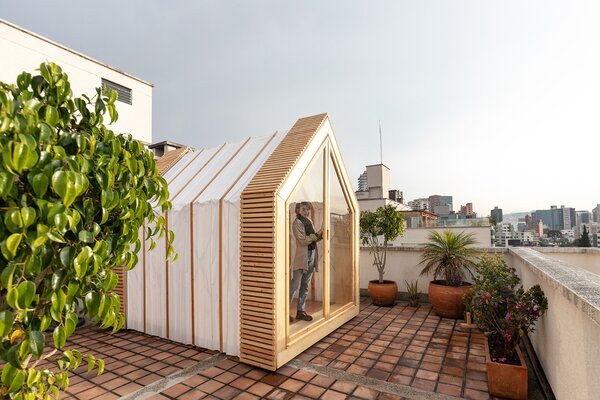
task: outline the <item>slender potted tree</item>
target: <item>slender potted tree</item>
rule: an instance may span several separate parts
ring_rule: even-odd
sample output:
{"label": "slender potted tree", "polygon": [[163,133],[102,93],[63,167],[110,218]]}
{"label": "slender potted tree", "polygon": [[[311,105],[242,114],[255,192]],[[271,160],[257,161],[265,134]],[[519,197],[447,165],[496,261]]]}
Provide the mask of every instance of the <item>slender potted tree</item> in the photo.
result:
{"label": "slender potted tree", "polygon": [[466,281],[466,274],[473,276],[471,269],[475,266],[475,249],[468,247],[476,243],[473,235],[463,232],[457,233],[447,230],[441,233],[436,230],[430,233],[428,242],[423,249],[421,264],[425,264],[420,275],[433,275],[434,280],[430,282],[428,292],[429,299],[436,314],[442,317],[459,319],[463,317],[465,306],[462,301],[464,294],[472,285]]}
{"label": "slender potted tree", "polygon": [[544,314],[548,307],[548,302],[540,286],[536,285],[525,291],[521,285],[520,280],[514,268],[508,266],[499,255],[484,255],[476,267],[477,276],[474,281],[471,308],[475,316],[478,327],[484,332],[487,338],[486,357],[486,365],[489,392],[494,396],[513,399],[526,399],[528,391],[528,378],[527,367],[519,347],[520,340],[529,332],[533,332],[535,322]]}
{"label": "slender potted tree", "polygon": [[403,235],[405,228],[404,219],[401,213],[392,205],[388,205],[377,208],[375,211],[363,211],[360,218],[361,240],[363,245],[369,248],[370,253],[373,257],[373,263],[376,267],[379,275],[379,279],[370,281],[368,287],[368,293],[372,300],[373,304],[383,306],[393,305],[395,301],[398,290],[396,282],[383,279],[387,257],[387,250],[389,242]]}

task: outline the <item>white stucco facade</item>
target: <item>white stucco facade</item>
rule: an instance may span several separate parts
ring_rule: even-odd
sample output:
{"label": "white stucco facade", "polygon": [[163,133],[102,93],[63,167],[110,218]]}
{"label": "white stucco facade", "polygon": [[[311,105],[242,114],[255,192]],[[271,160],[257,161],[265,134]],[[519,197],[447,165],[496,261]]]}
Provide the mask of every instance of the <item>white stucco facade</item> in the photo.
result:
{"label": "white stucco facade", "polygon": [[148,143],[152,143],[152,93],[153,85],[119,70],[10,23],[0,19],[0,53],[2,61],[0,63],[0,81],[12,83],[21,72],[25,71],[33,74],[42,62],[47,61],[55,62],[68,74],[74,96],[85,94],[91,97],[95,94],[95,88],[100,87],[103,78],[132,90],[132,105],[117,100],[116,104],[119,117],[118,121],[108,127],[117,133],[130,133],[137,139]]}

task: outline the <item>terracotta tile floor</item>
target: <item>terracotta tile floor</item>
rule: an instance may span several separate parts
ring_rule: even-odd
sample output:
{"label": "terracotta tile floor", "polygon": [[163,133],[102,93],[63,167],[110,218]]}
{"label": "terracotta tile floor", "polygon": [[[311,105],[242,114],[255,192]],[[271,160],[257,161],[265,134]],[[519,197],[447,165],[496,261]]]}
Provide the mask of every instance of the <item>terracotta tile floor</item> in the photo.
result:
{"label": "terracotta tile floor", "polygon": [[73,336],[70,342],[83,351],[105,358],[107,371],[99,377],[86,373],[84,368],[71,378],[71,386],[62,398],[75,399],[151,398],[156,399],[349,399],[450,399],[455,398],[488,399],[484,357],[484,336],[477,330],[462,330],[458,321],[438,318],[427,304],[415,309],[400,301],[395,307],[378,307],[371,305],[369,300],[362,300],[361,314],[301,354],[297,358],[275,372],[270,372],[243,364],[222,354],[172,342],[132,331],[123,331],[113,335],[97,329],[85,329]]}

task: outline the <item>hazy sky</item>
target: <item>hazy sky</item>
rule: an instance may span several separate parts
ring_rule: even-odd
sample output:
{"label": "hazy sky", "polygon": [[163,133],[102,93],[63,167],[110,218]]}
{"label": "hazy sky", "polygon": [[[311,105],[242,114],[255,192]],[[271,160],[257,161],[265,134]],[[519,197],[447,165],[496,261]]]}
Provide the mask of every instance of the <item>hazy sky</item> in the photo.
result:
{"label": "hazy sky", "polygon": [[454,209],[470,201],[483,217],[497,204],[507,212],[546,208],[553,204],[591,210],[600,200],[600,2],[550,1],[294,1],[17,1],[0,0],[0,17],[153,83],[153,140],[170,140],[201,148],[289,129],[297,118],[328,111],[349,172],[354,182],[366,165],[380,162],[378,120],[383,130],[383,161],[391,170],[391,186],[404,192],[406,200],[437,194],[454,195]]}

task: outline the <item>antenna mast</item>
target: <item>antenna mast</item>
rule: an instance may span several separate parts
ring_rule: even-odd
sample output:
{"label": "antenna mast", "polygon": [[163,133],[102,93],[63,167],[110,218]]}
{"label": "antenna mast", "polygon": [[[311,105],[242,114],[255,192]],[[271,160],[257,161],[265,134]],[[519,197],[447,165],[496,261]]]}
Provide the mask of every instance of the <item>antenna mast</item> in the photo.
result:
{"label": "antenna mast", "polygon": [[380,148],[380,163],[383,164],[382,157],[382,133],[381,126],[381,122],[379,119],[379,130]]}

